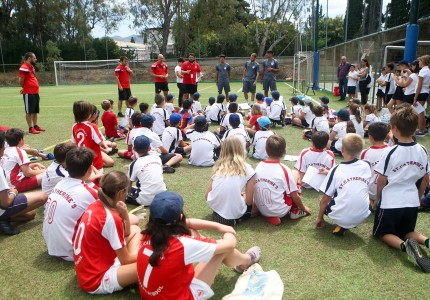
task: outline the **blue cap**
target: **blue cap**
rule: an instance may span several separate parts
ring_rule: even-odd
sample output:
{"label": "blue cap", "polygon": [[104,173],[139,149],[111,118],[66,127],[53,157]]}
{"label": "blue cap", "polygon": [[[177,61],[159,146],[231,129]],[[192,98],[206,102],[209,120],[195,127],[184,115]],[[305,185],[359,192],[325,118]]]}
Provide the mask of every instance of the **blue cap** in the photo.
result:
{"label": "blue cap", "polygon": [[269,97],[265,97],[267,98],[264,98],[265,102],[269,105],[273,102],[273,99]]}
{"label": "blue cap", "polygon": [[328,97],[324,96],[322,97],[319,98],[319,100],[322,100],[320,101],[324,103],[322,104],[328,104],[330,101]]}
{"label": "blue cap", "polygon": [[306,103],[312,103],[312,98],[311,98],[307,96],[305,97],[304,97],[303,101]]}
{"label": "blue cap", "polygon": [[301,94],[302,95],[297,95],[297,97],[299,100],[303,100],[305,97],[305,95]]}
{"label": "blue cap", "polygon": [[213,97],[209,97],[208,101],[209,103],[210,104],[216,103],[215,102],[215,98]]}
{"label": "blue cap", "polygon": [[144,135],[141,135],[136,137],[133,143],[134,148],[136,152],[140,153],[146,151],[150,146],[151,141],[148,137]]}
{"label": "blue cap", "polygon": [[229,117],[229,122],[232,127],[236,127],[240,125],[240,118],[238,114],[234,113],[232,113]]}
{"label": "blue cap", "polygon": [[141,123],[142,127],[146,127],[148,128],[152,126],[154,121],[155,121],[155,119],[152,115],[148,114],[146,114],[142,116]]}
{"label": "blue cap", "polygon": [[156,219],[164,221],[166,225],[176,224],[180,219],[182,211],[184,204],[183,198],[178,194],[173,192],[166,191],[156,194],[150,206],[150,217],[155,220]]}
{"label": "blue cap", "polygon": [[264,99],[264,95],[261,93],[257,93],[255,97],[257,100],[263,100]]}
{"label": "blue cap", "polygon": [[279,92],[275,90],[276,91],[272,91],[271,94],[274,99],[278,100],[280,97],[280,93]]}
{"label": "blue cap", "polygon": [[172,113],[169,118],[169,121],[171,125],[175,125],[179,123],[181,121],[182,117],[180,114],[176,113]]}
{"label": "blue cap", "polygon": [[166,98],[167,100],[168,101],[173,99],[176,97],[172,94],[168,94]]}
{"label": "blue cap", "polygon": [[257,122],[262,129],[264,130],[268,130],[268,126],[272,123],[271,122],[269,118],[265,116],[263,116],[259,118],[258,117]]}
{"label": "blue cap", "polygon": [[197,92],[193,94],[193,99],[198,100],[200,97],[200,93]]}
{"label": "blue cap", "polygon": [[326,110],[330,109],[329,108],[329,106],[327,104],[323,104],[322,107]]}
{"label": "blue cap", "polygon": [[350,115],[347,109],[342,109],[337,112],[337,118],[343,121],[347,121],[350,120]]}
{"label": "blue cap", "polygon": [[197,116],[194,120],[194,122],[195,126],[199,126],[201,127],[207,124],[207,121],[205,117],[203,116]]}
{"label": "blue cap", "polygon": [[229,100],[232,101],[236,101],[238,97],[237,96],[236,94],[232,93],[233,94],[229,94]]}

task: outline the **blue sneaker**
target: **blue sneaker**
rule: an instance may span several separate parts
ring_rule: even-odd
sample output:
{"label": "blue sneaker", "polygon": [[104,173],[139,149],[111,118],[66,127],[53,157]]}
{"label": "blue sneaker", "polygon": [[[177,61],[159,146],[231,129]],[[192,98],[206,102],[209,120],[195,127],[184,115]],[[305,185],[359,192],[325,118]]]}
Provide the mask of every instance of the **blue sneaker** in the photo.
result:
{"label": "blue sneaker", "polygon": [[55,158],[53,154],[52,153],[48,153],[45,158],[42,159],[45,160],[54,160]]}

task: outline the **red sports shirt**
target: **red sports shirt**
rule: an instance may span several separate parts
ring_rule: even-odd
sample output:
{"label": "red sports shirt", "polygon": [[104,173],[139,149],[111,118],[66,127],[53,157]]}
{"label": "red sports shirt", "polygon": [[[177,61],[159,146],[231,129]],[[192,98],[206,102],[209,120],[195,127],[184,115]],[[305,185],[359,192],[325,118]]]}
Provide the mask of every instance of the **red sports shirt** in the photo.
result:
{"label": "red sports shirt", "polygon": [[130,70],[128,66],[124,66],[121,64],[120,64],[116,67],[115,72],[115,76],[117,76],[122,87],[123,88],[130,88],[130,74],[131,74]]}
{"label": "red sports shirt", "polygon": [[[153,63],[151,67],[151,72],[156,75],[161,75],[166,76],[168,73],[168,69],[167,64],[163,63],[159,63],[158,61],[154,63]],[[167,78],[165,78],[155,77],[154,80],[156,82],[167,82]]]}
{"label": "red sports shirt", "polygon": [[142,239],[141,249],[139,250],[137,260],[137,268],[141,299],[174,300],[193,300],[194,298],[189,288],[191,282],[194,277],[194,270],[193,263],[202,262],[208,262],[212,257],[216,248],[216,241],[212,239],[198,237],[182,236],[169,238],[169,247],[158,262],[159,266],[152,267],[149,263],[149,258],[153,251],[150,241],[150,236],[144,235]]}
{"label": "red sports shirt", "polygon": [[93,164],[99,170],[103,168],[103,163],[100,145],[99,145],[104,139],[98,128],[95,124],[86,121],[81,123],[75,123],[72,128],[72,141],[79,147],[86,147],[94,151],[95,155],[94,157]]}
{"label": "red sports shirt", "polygon": [[105,135],[108,137],[113,137],[117,136],[117,131],[115,128],[118,124],[117,118],[115,114],[111,111],[105,111],[102,115],[101,119],[104,127],[105,129]]}
{"label": "red sports shirt", "polygon": [[120,249],[125,246],[125,243],[122,220],[118,212],[106,208],[100,200],[97,200],[89,205],[77,226],[72,240],[74,256],[75,268],[79,284],[82,289],[88,292],[93,292],[98,288],[105,273],[114,263],[117,256],[115,251]]}
{"label": "red sports shirt", "polygon": [[258,119],[259,118],[263,116],[261,115],[253,115],[248,122],[248,126],[249,125],[255,126],[255,130],[259,131],[260,129],[261,131],[261,128],[257,121]]}
{"label": "red sports shirt", "polygon": [[19,76],[20,78],[24,78],[23,93],[24,94],[39,94],[39,84],[35,74],[35,71],[34,66],[26,62],[24,62],[19,69]]}
{"label": "red sports shirt", "polygon": [[189,84],[196,85],[197,73],[200,73],[201,71],[199,64],[196,62],[192,63],[192,64],[188,61],[187,61],[182,64],[181,70],[186,71],[190,70],[192,71],[188,74],[183,74],[183,84]]}

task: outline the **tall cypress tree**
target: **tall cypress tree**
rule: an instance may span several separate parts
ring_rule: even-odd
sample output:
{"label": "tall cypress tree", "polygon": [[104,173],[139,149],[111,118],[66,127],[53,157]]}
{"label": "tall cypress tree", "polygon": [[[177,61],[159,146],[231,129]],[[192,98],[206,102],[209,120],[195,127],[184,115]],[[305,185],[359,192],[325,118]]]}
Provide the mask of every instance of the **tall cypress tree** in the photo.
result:
{"label": "tall cypress tree", "polygon": [[348,0],[349,2],[348,10],[347,12],[348,16],[347,33],[347,39],[349,40],[358,37],[362,35],[362,31],[360,30],[362,23],[363,19],[364,7],[364,1],[362,0]]}
{"label": "tall cypress tree", "polygon": [[382,22],[381,7],[382,9],[382,0],[365,0],[364,20],[363,25],[363,34],[366,35],[376,32],[380,30],[380,26]]}
{"label": "tall cypress tree", "polygon": [[386,28],[390,28],[407,23],[409,21],[410,1],[408,0],[392,0],[391,3],[387,4],[386,15],[386,19],[385,26]]}

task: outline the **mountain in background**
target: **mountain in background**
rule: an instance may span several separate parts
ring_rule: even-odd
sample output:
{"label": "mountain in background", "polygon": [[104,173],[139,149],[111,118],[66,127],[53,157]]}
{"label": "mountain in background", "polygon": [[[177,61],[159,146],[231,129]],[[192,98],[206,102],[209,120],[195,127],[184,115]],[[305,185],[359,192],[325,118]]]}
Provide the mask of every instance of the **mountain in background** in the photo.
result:
{"label": "mountain in background", "polygon": [[142,36],[136,35],[131,35],[126,37],[118,36],[111,36],[109,37],[115,41],[117,41],[130,42],[132,37],[134,38],[134,42],[142,44],[143,42]]}

